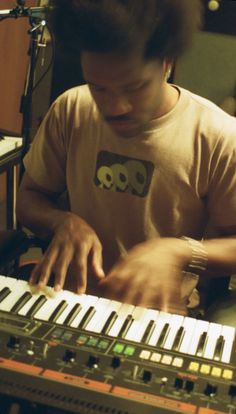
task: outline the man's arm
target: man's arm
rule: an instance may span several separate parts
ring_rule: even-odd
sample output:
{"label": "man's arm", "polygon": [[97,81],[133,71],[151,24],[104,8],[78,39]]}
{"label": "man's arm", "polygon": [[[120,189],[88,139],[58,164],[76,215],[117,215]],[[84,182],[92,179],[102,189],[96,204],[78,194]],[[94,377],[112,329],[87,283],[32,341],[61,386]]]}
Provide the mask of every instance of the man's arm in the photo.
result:
{"label": "man's arm", "polygon": [[89,265],[92,272],[99,278],[104,276],[102,265],[102,246],[95,232],[83,219],[68,211],[60,210],[57,205],[58,194],[49,191],[41,187],[27,174],[25,174],[21,183],[18,194],[16,211],[18,220],[39,237],[52,240],[45,254],[40,262],[35,268],[30,279],[32,283],[39,283],[42,287],[47,283],[51,275],[55,274],[55,289],[58,290],[63,287],[69,270],[74,275],[73,284],[73,289],[80,293],[86,291],[87,279],[87,270]]}
{"label": "man's arm", "polygon": [[[193,252],[189,243],[182,239],[174,238],[170,237],[150,240],[133,247],[127,254],[120,259],[111,270],[105,279],[99,283],[101,290],[105,295],[120,301],[152,307],[156,307],[173,312],[182,313],[186,312],[186,303],[181,302],[181,288],[183,281],[183,272],[191,261]],[[206,251],[207,258],[207,273],[206,277],[216,277],[236,273],[236,238],[230,237],[206,240],[202,242],[203,247]],[[236,229],[232,228],[226,233],[230,234]]]}

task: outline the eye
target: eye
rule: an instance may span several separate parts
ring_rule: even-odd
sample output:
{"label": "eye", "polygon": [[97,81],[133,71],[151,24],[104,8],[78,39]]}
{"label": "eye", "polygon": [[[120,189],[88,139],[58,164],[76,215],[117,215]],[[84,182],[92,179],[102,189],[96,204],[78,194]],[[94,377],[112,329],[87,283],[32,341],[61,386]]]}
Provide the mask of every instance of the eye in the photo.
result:
{"label": "eye", "polygon": [[128,93],[131,92],[129,93],[135,92],[140,90],[146,86],[147,82],[141,82],[143,83],[139,83],[135,85],[130,86],[125,89],[127,93],[128,91]]}

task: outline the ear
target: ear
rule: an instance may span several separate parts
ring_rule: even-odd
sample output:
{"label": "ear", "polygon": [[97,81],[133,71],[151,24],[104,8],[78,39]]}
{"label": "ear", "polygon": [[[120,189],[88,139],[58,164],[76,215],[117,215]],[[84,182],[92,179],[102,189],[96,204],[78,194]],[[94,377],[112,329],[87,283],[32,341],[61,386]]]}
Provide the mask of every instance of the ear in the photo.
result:
{"label": "ear", "polygon": [[169,77],[170,78],[173,66],[173,60],[169,59],[164,59],[163,64],[163,69],[165,81],[168,81]]}

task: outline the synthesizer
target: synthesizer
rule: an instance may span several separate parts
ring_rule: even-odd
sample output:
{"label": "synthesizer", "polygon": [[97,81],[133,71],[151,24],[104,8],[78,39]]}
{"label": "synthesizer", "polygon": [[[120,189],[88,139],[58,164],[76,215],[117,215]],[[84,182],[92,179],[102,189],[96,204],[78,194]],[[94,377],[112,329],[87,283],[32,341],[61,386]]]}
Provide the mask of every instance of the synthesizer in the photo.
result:
{"label": "synthesizer", "polygon": [[[80,295],[64,290],[55,294],[52,288],[48,287],[41,291],[29,286],[27,282],[14,278],[0,276],[0,413],[16,412],[22,414],[61,414],[66,413],[91,414],[235,414],[236,408],[235,329],[229,326],[132,305],[84,294]],[[10,411],[11,406],[20,407],[17,411]]]}

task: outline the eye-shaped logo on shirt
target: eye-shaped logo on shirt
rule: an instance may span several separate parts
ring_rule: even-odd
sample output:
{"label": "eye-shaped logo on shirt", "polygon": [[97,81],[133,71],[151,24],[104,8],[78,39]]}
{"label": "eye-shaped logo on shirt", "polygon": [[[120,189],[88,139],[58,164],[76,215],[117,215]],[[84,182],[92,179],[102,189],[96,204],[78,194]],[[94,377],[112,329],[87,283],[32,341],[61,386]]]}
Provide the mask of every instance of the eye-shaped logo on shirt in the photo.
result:
{"label": "eye-shaped logo on shirt", "polygon": [[112,153],[106,151],[102,151],[98,154],[94,181],[96,186],[102,189],[117,192],[129,193],[143,198],[148,192],[153,174],[154,169],[154,165],[150,162],[142,160],[128,158],[128,157]]}

